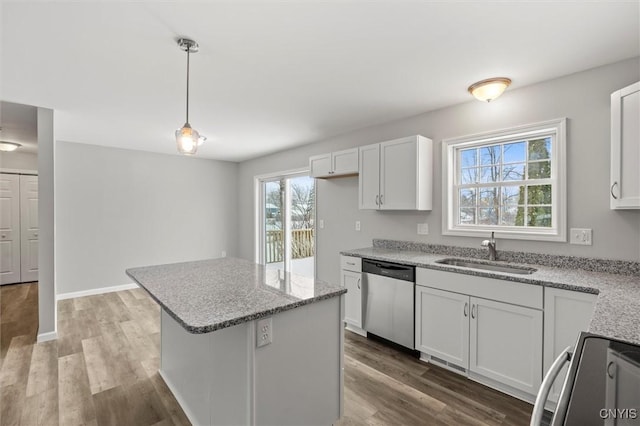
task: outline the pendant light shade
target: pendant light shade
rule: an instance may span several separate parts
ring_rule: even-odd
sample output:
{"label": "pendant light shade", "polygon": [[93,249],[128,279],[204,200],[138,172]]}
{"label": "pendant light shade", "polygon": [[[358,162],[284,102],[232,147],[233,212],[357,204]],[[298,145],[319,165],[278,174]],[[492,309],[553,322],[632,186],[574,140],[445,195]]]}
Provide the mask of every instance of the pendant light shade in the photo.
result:
{"label": "pendant light shade", "polygon": [[497,77],[484,80],[474,83],[467,89],[475,98],[481,101],[489,102],[495,99],[501,95],[511,83],[511,79],[504,77]]}
{"label": "pendant light shade", "polygon": [[175,132],[176,136],[177,145],[179,153],[187,155],[191,155],[195,154],[199,145],[201,145],[199,133],[194,129],[192,129],[189,123],[185,123],[183,127]]}
{"label": "pendant light shade", "polygon": [[179,153],[187,155],[194,155],[197,151],[198,146],[202,144],[204,138],[199,135],[199,132],[192,128],[189,122],[189,63],[190,53],[198,52],[199,46],[194,40],[183,38],[177,40],[179,48],[187,53],[187,72],[186,95],[186,120],[184,125],[175,132],[177,147]]}

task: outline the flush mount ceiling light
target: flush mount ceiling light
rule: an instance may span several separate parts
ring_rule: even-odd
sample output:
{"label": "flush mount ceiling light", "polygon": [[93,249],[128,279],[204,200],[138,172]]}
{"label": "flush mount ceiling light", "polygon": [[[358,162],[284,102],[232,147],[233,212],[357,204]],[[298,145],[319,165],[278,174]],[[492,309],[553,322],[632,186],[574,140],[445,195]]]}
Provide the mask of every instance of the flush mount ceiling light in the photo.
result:
{"label": "flush mount ceiling light", "polygon": [[193,40],[185,38],[178,38],[177,43],[179,48],[187,53],[187,71],[186,94],[186,121],[182,128],[181,128],[175,132],[178,151],[182,154],[188,155],[192,155],[196,153],[197,149],[206,139],[204,136],[200,136],[198,132],[192,128],[189,122],[189,63],[190,53],[196,53],[199,49],[199,45]]}
{"label": "flush mount ceiling light", "polygon": [[468,90],[477,100],[489,102],[499,97],[511,83],[511,79],[504,77],[497,77],[495,78],[486,79],[475,83],[469,86]]}
{"label": "flush mount ceiling light", "polygon": [[5,141],[0,141],[0,151],[10,152],[13,151],[22,146],[20,143],[11,142]]}

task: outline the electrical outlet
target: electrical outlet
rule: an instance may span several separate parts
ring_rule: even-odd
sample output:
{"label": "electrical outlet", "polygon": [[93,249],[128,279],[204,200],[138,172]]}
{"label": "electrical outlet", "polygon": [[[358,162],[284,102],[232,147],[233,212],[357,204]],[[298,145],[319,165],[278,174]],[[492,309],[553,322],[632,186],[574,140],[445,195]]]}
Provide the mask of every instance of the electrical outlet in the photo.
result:
{"label": "electrical outlet", "polygon": [[320,229],[324,229],[324,221],[325,220],[321,219],[319,221],[319,227]]}
{"label": "electrical outlet", "polygon": [[272,317],[268,317],[257,321],[256,326],[256,346],[261,347],[272,343]]}
{"label": "electrical outlet", "polygon": [[355,229],[356,231],[360,231],[361,229],[361,223],[360,221],[356,221],[355,224]]}
{"label": "electrical outlet", "polygon": [[428,235],[429,232],[428,223],[418,223],[417,226],[417,234],[420,235]]}
{"label": "electrical outlet", "polygon": [[592,245],[592,229],[570,228],[570,244],[583,245]]}

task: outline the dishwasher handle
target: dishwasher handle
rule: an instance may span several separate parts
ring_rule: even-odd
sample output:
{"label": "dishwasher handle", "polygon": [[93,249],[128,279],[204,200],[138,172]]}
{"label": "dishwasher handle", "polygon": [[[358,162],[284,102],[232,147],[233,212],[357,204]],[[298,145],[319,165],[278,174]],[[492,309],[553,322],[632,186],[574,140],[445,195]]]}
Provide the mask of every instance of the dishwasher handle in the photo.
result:
{"label": "dishwasher handle", "polygon": [[530,426],[540,426],[545,408],[545,404],[552,387],[557,377],[564,366],[567,362],[571,361],[572,354],[571,353],[571,347],[569,346],[563,350],[554,362],[547,373],[542,383],[535,401],[531,419]]}
{"label": "dishwasher handle", "polygon": [[367,273],[384,276],[405,281],[414,282],[415,280],[415,266],[410,265],[406,265],[390,262],[366,259],[363,259],[362,264],[362,272]]}

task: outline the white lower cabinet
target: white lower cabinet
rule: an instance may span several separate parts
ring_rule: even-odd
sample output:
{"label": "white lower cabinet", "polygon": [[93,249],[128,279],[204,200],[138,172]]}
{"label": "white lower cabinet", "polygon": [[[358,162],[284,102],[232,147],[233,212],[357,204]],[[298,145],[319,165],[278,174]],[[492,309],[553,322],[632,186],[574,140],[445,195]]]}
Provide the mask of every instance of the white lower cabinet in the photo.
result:
{"label": "white lower cabinet", "polygon": [[362,272],[362,259],[358,257],[348,256],[341,256],[341,285],[347,289],[345,296],[344,309],[345,309],[344,318],[347,329],[362,335],[367,335],[363,328],[363,291]]}
{"label": "white lower cabinet", "polygon": [[537,393],[542,380],[542,361],[543,313],[539,310],[474,297],[470,297],[470,348],[469,371],[473,372],[533,395]]}
{"label": "white lower cabinet", "polygon": [[358,328],[362,328],[362,286],[361,273],[342,270],[342,285],[347,288],[347,293],[345,297],[345,322]]}
{"label": "white lower cabinet", "polygon": [[542,315],[540,310],[474,297],[468,295],[420,286],[416,286],[416,343],[418,351],[428,354],[432,360],[443,361],[533,395],[538,391],[542,377],[542,334],[543,330]]}
{"label": "white lower cabinet", "polygon": [[416,318],[415,328],[416,336],[415,341],[417,350],[460,367],[467,368],[469,360],[469,296],[461,294],[420,286],[416,286],[416,306],[415,310]]}
{"label": "white lower cabinet", "polygon": [[[562,350],[569,346],[573,349],[581,331],[587,331],[591,320],[597,296],[592,294],[546,287],[544,297],[544,369],[545,374]],[[552,402],[557,402],[567,371],[566,365],[558,376],[551,390],[548,400]]]}

